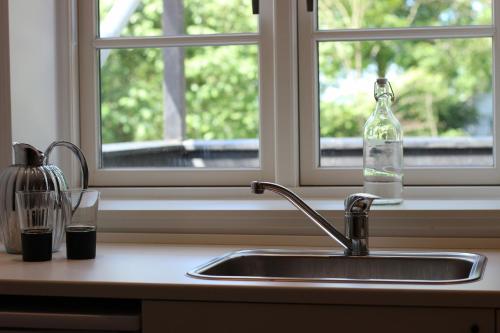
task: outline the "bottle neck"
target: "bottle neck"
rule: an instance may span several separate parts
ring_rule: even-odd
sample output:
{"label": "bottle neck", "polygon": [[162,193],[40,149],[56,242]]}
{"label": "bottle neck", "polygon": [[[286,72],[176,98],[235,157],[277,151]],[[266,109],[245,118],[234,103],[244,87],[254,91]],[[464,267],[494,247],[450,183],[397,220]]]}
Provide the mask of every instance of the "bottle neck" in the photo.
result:
{"label": "bottle neck", "polygon": [[391,108],[390,110],[391,102],[391,98],[389,95],[385,95],[385,94],[378,98],[375,110],[376,113],[382,113],[386,114],[391,113]]}
{"label": "bottle neck", "polygon": [[375,98],[377,101],[384,98],[389,100],[390,101],[391,101],[393,97],[392,92],[387,85],[383,84],[385,85],[377,85],[376,87],[375,94]]}
{"label": "bottle neck", "polygon": [[377,101],[377,105],[376,110],[378,112],[390,112],[390,106],[392,103],[392,94],[387,85],[377,85],[377,87],[375,93],[375,97]]}

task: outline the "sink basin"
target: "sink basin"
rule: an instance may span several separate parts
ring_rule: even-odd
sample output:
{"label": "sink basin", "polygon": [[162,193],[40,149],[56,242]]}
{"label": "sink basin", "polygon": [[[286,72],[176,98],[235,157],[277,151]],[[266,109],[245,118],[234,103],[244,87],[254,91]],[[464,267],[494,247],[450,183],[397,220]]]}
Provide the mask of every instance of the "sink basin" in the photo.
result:
{"label": "sink basin", "polygon": [[345,256],[341,253],[329,251],[313,251],[307,252],[299,251],[265,250],[245,250],[231,253],[215,259],[200,267],[189,272],[189,276],[206,279],[245,280],[255,280],[325,282],[342,282],[415,283],[459,283],[472,281],[480,278],[486,262],[486,258],[480,254],[448,252],[373,252],[368,256]]}

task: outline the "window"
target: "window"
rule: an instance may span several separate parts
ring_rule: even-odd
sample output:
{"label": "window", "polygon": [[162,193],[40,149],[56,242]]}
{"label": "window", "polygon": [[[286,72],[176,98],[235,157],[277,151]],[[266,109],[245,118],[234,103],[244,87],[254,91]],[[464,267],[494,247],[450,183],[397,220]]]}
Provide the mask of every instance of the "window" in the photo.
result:
{"label": "window", "polygon": [[[268,45],[272,40],[272,18],[253,14],[252,2],[244,0],[224,1],[178,0],[79,1],[82,92],[83,104],[84,149],[91,152],[89,160],[92,175],[97,185],[241,185],[255,179],[272,179],[274,172],[272,135],[273,131],[273,48]],[[269,4],[261,3],[262,12],[272,14]]]}
{"label": "window", "polygon": [[301,185],[353,185],[362,183],[362,130],[364,122],[373,110],[373,83],[377,77],[387,77],[394,87],[396,95],[393,111],[402,124],[404,135],[405,184],[415,185],[472,184],[496,184],[499,179],[498,163],[495,151],[495,95],[497,78],[494,65],[496,38],[491,0],[443,1],[392,1],[317,0],[317,14],[307,15],[303,11],[299,17],[300,40],[301,114]]}
{"label": "window", "polygon": [[[372,88],[377,76],[385,76],[392,82],[397,98],[393,108],[405,131],[405,185],[443,185],[498,184],[500,179],[496,150],[497,107],[494,96],[499,94],[494,60],[497,49],[493,0],[394,1],[314,0],[312,12],[306,0],[263,1],[237,0],[100,0],[78,2],[80,59],[82,143],[87,153],[94,185],[155,186],[225,186],[246,185],[254,179],[275,181],[288,185],[361,185],[362,149],[361,130],[374,105]],[[251,12],[259,7],[259,15]]]}

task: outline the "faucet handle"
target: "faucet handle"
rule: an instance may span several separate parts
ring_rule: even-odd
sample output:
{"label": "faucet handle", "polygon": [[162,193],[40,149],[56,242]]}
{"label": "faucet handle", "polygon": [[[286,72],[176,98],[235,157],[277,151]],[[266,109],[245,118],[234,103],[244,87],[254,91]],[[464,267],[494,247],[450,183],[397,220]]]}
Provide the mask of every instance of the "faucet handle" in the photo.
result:
{"label": "faucet handle", "polygon": [[366,193],[356,193],[350,195],[344,200],[345,214],[366,215],[369,211],[373,200],[380,198],[380,197],[372,194]]}
{"label": "faucet handle", "polygon": [[347,249],[344,251],[345,255],[365,256],[369,254],[369,250],[368,239],[369,235],[368,214],[373,200],[379,198],[378,196],[366,193],[356,193],[348,196],[345,200],[345,236],[352,241],[352,247]]}

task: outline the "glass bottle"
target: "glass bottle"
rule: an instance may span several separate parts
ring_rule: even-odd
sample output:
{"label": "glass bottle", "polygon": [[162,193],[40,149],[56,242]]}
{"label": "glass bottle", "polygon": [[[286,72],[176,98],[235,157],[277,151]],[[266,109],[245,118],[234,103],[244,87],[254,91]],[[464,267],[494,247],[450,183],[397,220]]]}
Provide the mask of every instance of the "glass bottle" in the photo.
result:
{"label": "glass bottle", "polygon": [[374,96],[377,103],[374,111],[370,116],[364,125],[363,144],[363,162],[364,192],[378,195],[382,199],[376,199],[372,204],[398,204],[402,202],[403,180],[403,135],[401,126],[399,122],[393,114],[390,107],[394,99],[394,94],[391,86],[389,82],[386,78],[380,78],[376,80],[374,87]]}

